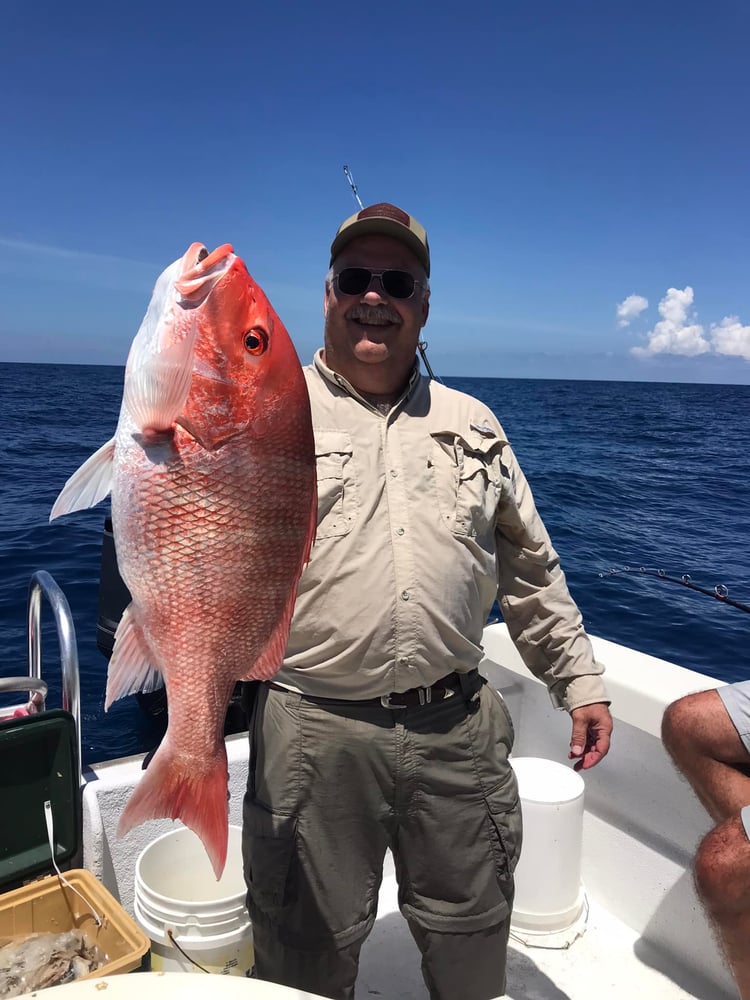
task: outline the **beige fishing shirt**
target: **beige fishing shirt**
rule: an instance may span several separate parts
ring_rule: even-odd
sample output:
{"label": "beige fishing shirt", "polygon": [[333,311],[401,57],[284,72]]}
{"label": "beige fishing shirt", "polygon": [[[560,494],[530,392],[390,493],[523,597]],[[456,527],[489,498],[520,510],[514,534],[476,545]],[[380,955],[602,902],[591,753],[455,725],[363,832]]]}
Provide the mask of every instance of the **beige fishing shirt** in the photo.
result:
{"label": "beige fishing shirt", "polygon": [[598,664],[526,480],[498,420],[482,402],[421,376],[417,366],[402,399],[385,415],[367,402],[340,376],[324,366],[321,351],[305,371],[311,402],[317,456],[318,526],[311,558],[301,577],[286,657],[277,681],[308,695],[362,700],[433,683],[452,671],[468,671],[480,663],[482,631],[496,595],[512,636],[529,670],[548,685],[554,704],[569,709],[607,699]]}

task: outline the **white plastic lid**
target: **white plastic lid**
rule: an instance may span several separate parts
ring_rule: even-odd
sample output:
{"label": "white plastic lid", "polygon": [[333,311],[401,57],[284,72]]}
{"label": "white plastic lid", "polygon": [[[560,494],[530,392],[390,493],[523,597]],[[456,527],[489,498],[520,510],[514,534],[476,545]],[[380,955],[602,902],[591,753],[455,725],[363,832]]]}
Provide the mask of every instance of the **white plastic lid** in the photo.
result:
{"label": "white plastic lid", "polygon": [[237,976],[213,975],[208,995],[205,973],[133,973],[83,980],[43,990],[45,1000],[100,1000],[131,1000],[136,994],[140,1000],[206,1000],[206,996],[236,1000],[324,1000],[320,996],[290,988]]}
{"label": "white plastic lid", "polygon": [[558,762],[547,759],[530,757],[520,757],[509,760],[518,780],[520,798],[528,802],[545,803],[571,802],[584,794],[585,787],[584,782],[580,774],[569,767]]}

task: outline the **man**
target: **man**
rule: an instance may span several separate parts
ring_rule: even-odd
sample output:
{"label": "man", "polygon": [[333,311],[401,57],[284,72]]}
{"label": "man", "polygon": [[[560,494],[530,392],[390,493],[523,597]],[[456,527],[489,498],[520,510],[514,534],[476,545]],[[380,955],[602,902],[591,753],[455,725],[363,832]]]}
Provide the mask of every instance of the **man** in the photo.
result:
{"label": "man", "polygon": [[514,731],[504,703],[478,674],[483,627],[496,594],[506,621],[530,669],[548,684],[553,701],[574,717],[570,756],[583,768],[594,766],[608,751],[612,725],[598,665],[525,479],[496,418],[482,403],[420,376],[416,348],[429,311],[430,252],[425,231],[417,221],[391,204],[367,207],[342,223],[333,241],[324,299],[324,348],[306,370],[316,439],[319,515],[311,561],[302,575],[285,663],[274,682],[260,686],[251,721],[250,771],[244,809],[244,858],[259,977],[335,998],[353,998],[360,948],[373,924],[385,852],[392,849],[400,888],[400,906],[423,956],[422,971],[432,1000],[487,1000],[503,993],[514,871],[521,844],[521,821],[516,782],[508,761]]}
{"label": "man", "polygon": [[709,914],[717,926],[742,999],[750,999],[750,680],[683,697],[668,707],[663,718],[662,732],[663,740],[676,765],[688,780],[702,803],[716,824],[699,845],[694,867],[697,890]]}

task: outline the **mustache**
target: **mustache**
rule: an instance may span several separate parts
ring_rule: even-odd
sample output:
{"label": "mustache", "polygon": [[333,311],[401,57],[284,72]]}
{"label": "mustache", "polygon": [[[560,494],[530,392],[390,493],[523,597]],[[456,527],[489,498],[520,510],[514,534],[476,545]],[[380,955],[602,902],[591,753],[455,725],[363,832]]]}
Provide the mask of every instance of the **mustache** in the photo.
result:
{"label": "mustache", "polygon": [[357,304],[350,309],[346,314],[348,319],[357,320],[361,320],[367,323],[379,324],[386,323],[401,323],[401,317],[395,311],[384,305],[374,306],[366,306],[361,304]]}

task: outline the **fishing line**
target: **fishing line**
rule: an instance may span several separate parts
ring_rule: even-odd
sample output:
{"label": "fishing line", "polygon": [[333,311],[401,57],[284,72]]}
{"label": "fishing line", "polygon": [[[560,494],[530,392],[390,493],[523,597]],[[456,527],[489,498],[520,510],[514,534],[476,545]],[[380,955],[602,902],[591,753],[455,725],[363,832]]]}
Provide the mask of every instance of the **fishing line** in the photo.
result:
{"label": "fishing line", "polygon": [[680,585],[726,604],[744,612],[750,613],[750,605],[735,600],[729,597],[729,590],[725,585],[719,584],[710,590],[695,584],[689,574],[684,574],[679,578],[670,576],[662,569],[658,569],[642,567],[634,568],[625,566],[612,568],[605,572],[600,572],[598,577],[603,578],[625,574],[638,574],[650,576],[657,579]]}

